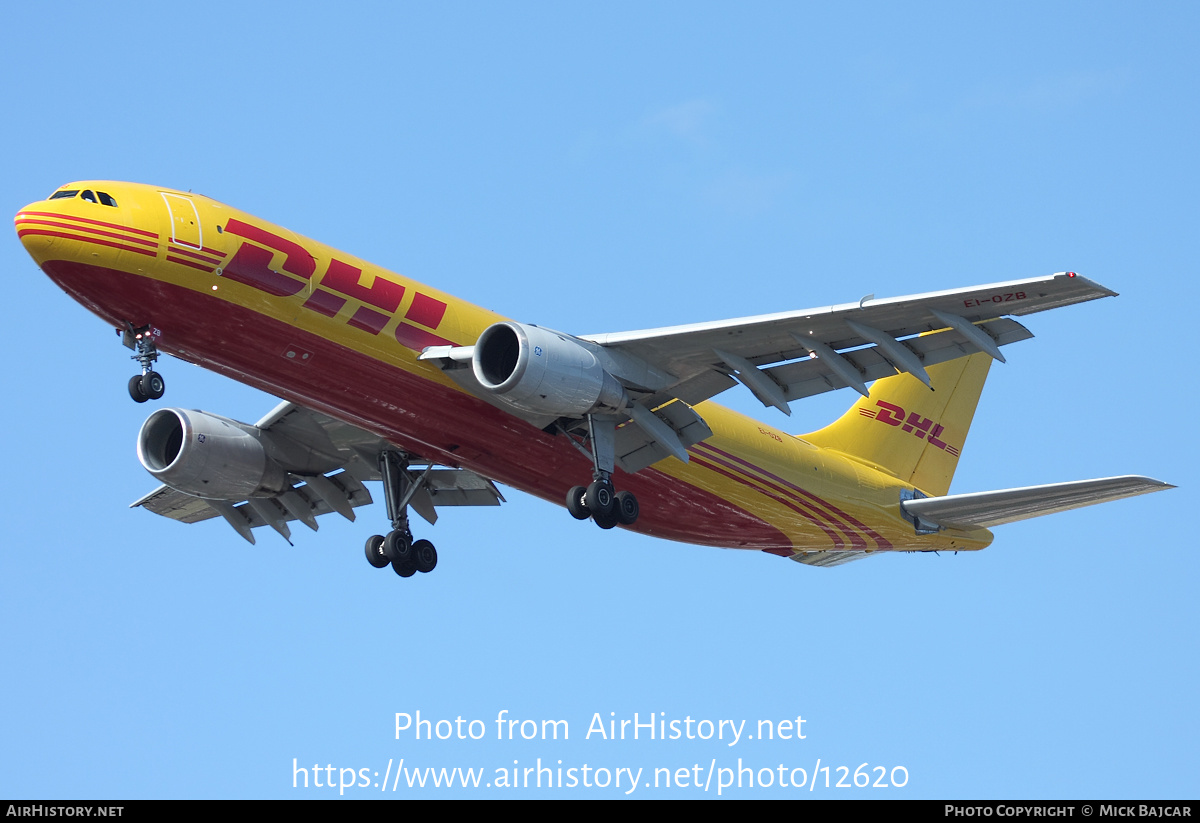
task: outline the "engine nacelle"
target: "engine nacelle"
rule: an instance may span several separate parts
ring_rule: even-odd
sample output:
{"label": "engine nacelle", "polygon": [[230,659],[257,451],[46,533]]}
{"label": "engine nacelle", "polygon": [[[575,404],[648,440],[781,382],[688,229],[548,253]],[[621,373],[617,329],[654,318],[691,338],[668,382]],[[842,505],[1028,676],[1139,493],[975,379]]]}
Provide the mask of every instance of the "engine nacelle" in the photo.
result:
{"label": "engine nacelle", "polygon": [[246,429],[252,428],[228,419],[198,411],[167,408],[156,411],[145,421],[138,436],[137,449],[139,461],[157,479],[176,490],[202,498],[232,500],[277,493],[288,487],[286,472],[268,456],[259,440]]}
{"label": "engine nacelle", "polygon": [[480,336],[474,347],[472,369],[477,382],[504,402],[523,410],[541,414],[580,415],[599,410],[618,411],[628,403],[622,385],[604,369],[593,352],[572,337],[538,327],[514,322],[501,322],[488,327]]}

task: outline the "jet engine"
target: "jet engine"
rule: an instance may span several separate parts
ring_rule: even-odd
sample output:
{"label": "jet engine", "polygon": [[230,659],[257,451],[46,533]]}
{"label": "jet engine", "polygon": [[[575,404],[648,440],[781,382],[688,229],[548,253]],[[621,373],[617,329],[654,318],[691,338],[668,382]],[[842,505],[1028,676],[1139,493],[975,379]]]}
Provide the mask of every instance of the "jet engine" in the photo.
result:
{"label": "jet engine", "polygon": [[500,322],[485,329],[474,346],[472,368],[475,380],[505,403],[532,413],[577,416],[600,410],[616,411],[626,407],[628,400],[619,381],[605,370],[593,352],[579,340],[563,334],[535,326],[512,322]]}
{"label": "jet engine", "polygon": [[254,427],[203,412],[168,408],[156,411],[145,421],[138,436],[137,449],[139,460],[148,471],[162,482],[179,491],[202,498],[230,500],[279,493],[288,487],[286,472],[268,456],[261,442],[251,432]]}

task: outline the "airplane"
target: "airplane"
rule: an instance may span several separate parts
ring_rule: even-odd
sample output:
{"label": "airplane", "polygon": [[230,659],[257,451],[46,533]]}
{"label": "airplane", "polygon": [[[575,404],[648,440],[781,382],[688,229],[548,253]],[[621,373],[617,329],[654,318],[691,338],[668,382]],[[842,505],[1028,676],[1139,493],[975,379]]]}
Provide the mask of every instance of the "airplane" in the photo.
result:
{"label": "airplane", "polygon": [[[115,330],[140,367],[126,388],[137,403],[161,399],[166,383],[154,366],[164,352],[280,397],[283,402],[253,425],[198,410],[159,408],[147,418],[136,441],[139,461],[162,485],[131,504],[188,524],[220,517],[251,544],[257,528],[268,526],[291,543],[291,522],[318,529],[318,518],[335,511],[349,519],[373,498],[363,483],[381,480],[389,530],[369,536],[363,549],[370,564],[408,578],[438,565],[432,542],[413,538],[409,510],[433,524],[441,507],[502,504],[497,482],[563,505],[574,518],[686,543],[766,552],[809,565],[830,567],[878,553],[982,550],[996,525],[1174,487],[1149,477],[1123,476],[976,493],[948,493],[991,362],[1005,360],[1000,347],[1033,337],[1015,318],[1116,294],[1074,272],[899,297],[631,332],[571,334],[508,319],[195,193],[130,183],[80,180],[18,211],[14,222],[19,239],[45,275]],[[786,416],[793,401],[846,387],[859,395],[842,417],[818,431],[798,436],[723,407],[710,399],[738,384]]]}

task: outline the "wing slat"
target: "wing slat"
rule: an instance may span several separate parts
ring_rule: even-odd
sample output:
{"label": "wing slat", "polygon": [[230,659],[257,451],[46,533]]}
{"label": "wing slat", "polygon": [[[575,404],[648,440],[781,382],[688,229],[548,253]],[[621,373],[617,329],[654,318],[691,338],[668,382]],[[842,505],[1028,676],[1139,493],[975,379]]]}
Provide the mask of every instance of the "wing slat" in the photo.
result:
{"label": "wing slat", "polygon": [[1117,294],[1083,277],[1062,273],[1056,275],[885,299],[728,320],[630,332],[580,336],[586,340],[640,354],[646,352],[648,361],[660,364],[666,359],[681,364],[709,361],[711,348],[721,348],[746,358],[757,365],[805,356],[806,352],[799,351],[789,333],[814,336],[837,349],[866,345],[869,341],[852,333],[845,325],[846,319],[880,330],[897,339],[944,327],[931,313],[932,308],[977,322],[1007,315],[1024,315]]}

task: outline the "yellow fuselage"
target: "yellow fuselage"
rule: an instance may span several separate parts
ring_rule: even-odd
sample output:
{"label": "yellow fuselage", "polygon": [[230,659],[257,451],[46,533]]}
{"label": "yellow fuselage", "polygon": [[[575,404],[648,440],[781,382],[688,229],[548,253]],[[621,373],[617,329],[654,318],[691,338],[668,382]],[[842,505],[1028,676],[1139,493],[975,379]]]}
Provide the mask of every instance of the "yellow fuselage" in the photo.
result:
{"label": "yellow fuselage", "polygon": [[[433,364],[416,359],[422,348],[434,345],[472,345],[485,328],[505,318],[450,295],[383,269],[202,196],[136,184],[90,181],[63,187],[93,194],[35,202],[20,211],[14,220],[22,242],[43,270],[72,296],[114,326],[149,325],[160,349],[302,405],[371,431],[424,458],[465,468],[560,504],[570,486],[587,482],[591,466],[562,436],[551,435],[464,390]],[[634,530],[675,540],[733,548],[759,549],[786,556],[832,550],[952,550],[984,548],[992,538],[986,530],[918,535],[898,506],[906,482],[833,448],[821,448],[709,401],[695,407],[714,435],[690,448],[688,464],[669,457],[634,475],[617,474],[616,484],[637,493],[642,508]]]}

